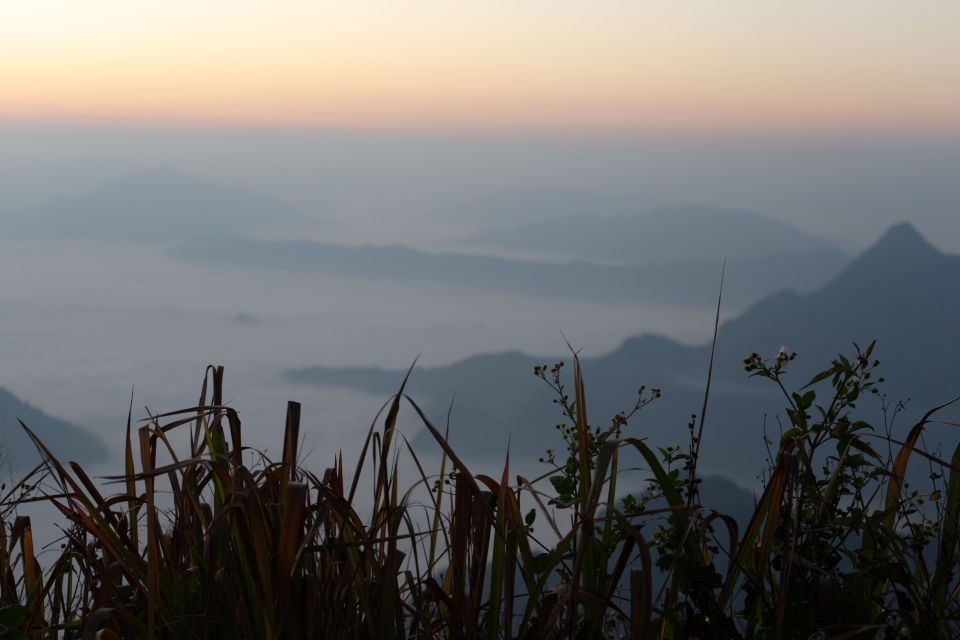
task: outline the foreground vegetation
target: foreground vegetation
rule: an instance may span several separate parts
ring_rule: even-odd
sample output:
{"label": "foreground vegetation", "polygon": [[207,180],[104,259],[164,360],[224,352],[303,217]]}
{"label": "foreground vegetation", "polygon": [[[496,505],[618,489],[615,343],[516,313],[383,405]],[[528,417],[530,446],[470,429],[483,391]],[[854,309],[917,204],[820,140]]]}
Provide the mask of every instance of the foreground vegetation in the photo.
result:
{"label": "foreground vegetation", "polygon": [[[960,634],[960,446],[948,461],[919,448],[925,427],[942,407],[931,409],[901,442],[856,417],[856,402],[876,390],[872,346],[836,360],[800,390],[789,393],[782,375],[795,355],[783,350],[769,361],[753,354],[743,362],[750,375],[767,378],[783,392],[790,424],[770,447],[771,464],[750,521],[742,524],[700,502],[698,465],[710,384],[686,448],[655,446],[626,432],[631,417],[660,394],[642,387],[631,407],[601,427],[588,418],[586,387],[575,355],[569,381],[562,363],[536,368],[563,415],[556,447],[545,452],[545,475],[531,480],[511,476],[509,455],[497,477],[472,473],[402,386],[370,428],[353,472],[346,473],[342,453],[320,476],[298,465],[300,406],[290,402],[280,461],[244,449],[239,415],[223,402],[223,368],[208,368],[196,407],[152,417],[136,431],[128,421],[124,472],[112,479],[121,492],[107,496],[79,465],[62,463],[25,427],[45,461],[3,498],[0,534],[0,637],[169,638],[667,638],[952,637]],[[55,556],[38,563],[29,516],[18,515],[18,506],[37,500],[50,502],[62,516],[63,542]],[[443,451],[439,468],[428,473],[395,425],[404,406],[416,415]],[[930,468],[930,489],[912,491],[905,480],[909,460],[918,458]],[[650,482],[642,494],[623,497],[617,486],[624,473],[639,473]],[[624,471],[620,460],[628,451],[644,460],[645,471]],[[400,467],[418,470],[413,479],[401,479]]]}

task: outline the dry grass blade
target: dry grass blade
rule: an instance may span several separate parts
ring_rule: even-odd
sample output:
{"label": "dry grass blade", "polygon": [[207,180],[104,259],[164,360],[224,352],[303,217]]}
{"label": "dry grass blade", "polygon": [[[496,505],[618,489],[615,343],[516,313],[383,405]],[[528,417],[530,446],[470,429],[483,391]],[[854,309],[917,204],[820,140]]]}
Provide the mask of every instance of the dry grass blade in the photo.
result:
{"label": "dry grass blade", "polygon": [[[786,487],[786,476],[788,472],[785,463],[781,459],[765,489],[753,513],[740,542],[737,553],[732,555],[727,576],[719,598],[720,605],[724,607],[729,605],[739,584],[738,579],[742,572],[746,572],[748,578],[755,586],[759,585],[762,578],[766,560],[779,517],[779,511]],[[761,531],[761,527],[765,531],[761,544],[757,546],[756,541]]]}
{"label": "dry grass blade", "polygon": [[439,432],[426,415],[413,399],[408,396],[404,396],[418,415],[422,423],[428,430],[455,467],[464,477],[468,487],[475,493],[479,493],[480,490],[476,483],[472,474],[468,468],[450,446],[446,440]]}
{"label": "dry grass blade", "polygon": [[[783,440],[767,484],[741,537],[737,521],[691,499],[699,478],[675,467],[674,455],[633,437],[620,441],[619,421],[608,431],[589,427],[585,380],[574,352],[574,401],[562,407],[570,420],[564,435],[569,458],[531,482],[518,475],[512,487],[510,447],[497,474],[473,474],[449,443],[450,413],[443,436],[405,391],[412,368],[370,426],[348,490],[340,452],[323,475],[298,466],[300,405],[289,402],[280,461],[244,453],[239,415],[223,403],[223,368],[207,368],[198,406],[151,416],[138,431],[139,461],[135,460],[132,407],[128,412],[122,474],[106,478],[122,485],[113,496],[76,463],[62,464],[27,426],[23,427],[45,461],[0,502],[4,519],[18,506],[45,499],[65,521],[63,551],[44,568],[37,561],[30,519],[22,517],[0,527],[0,625],[10,621],[31,637],[286,638],[309,637],[479,639],[590,637],[699,637],[783,637],[803,627],[803,636],[860,637],[887,628],[904,637],[956,636],[959,586],[955,572],[960,542],[960,445],[949,462],[919,448],[924,425],[949,402],[926,413],[885,467],[871,467],[874,494],[851,493],[851,465],[883,464],[871,448],[849,434],[867,427],[844,416],[818,432],[839,451],[816,478],[811,438],[794,434]],[[922,530],[936,538],[937,565],[911,536],[915,495],[901,496],[909,459],[914,453],[949,472],[943,500],[924,495],[941,510],[941,521]],[[398,425],[401,400],[406,399],[441,450],[436,486]],[[618,450],[625,444],[639,452],[653,476],[643,494],[617,500]],[[713,370],[713,348],[703,409],[691,454],[697,457]],[[368,462],[372,494],[355,502],[359,476]],[[837,360],[821,382],[854,369],[849,360]],[[413,461],[414,481],[403,485],[401,455]],[[188,456],[177,453],[180,427],[190,436]],[[858,560],[839,570],[823,561],[834,556]],[[876,495],[886,498],[886,511],[870,512]],[[546,531],[546,540],[533,534],[536,516]],[[713,563],[727,555],[726,577]],[[549,477],[557,495],[538,489]],[[859,560],[884,571],[861,572]],[[849,378],[837,387],[849,394]]]}
{"label": "dry grass blade", "polygon": [[[952,467],[949,473],[944,511],[942,521],[942,534],[939,546],[937,564],[933,579],[932,592],[934,603],[943,614],[947,613],[950,599],[950,582],[954,579],[955,569],[958,565],[958,545],[960,545],[960,443],[954,450],[952,458]],[[956,598],[956,590],[951,597]]]}
{"label": "dry grass blade", "polygon": [[703,401],[699,418],[699,424],[696,438],[693,443],[692,459],[690,465],[688,480],[688,506],[692,507],[696,499],[698,486],[695,480],[700,449],[703,437],[704,428],[711,388],[718,336],[721,306],[722,306],[726,259],[724,259],[721,269],[721,277],[719,289],[711,343],[709,361]]}
{"label": "dry grass blade", "polygon": [[[297,453],[299,441],[301,404],[293,401],[289,401],[287,406],[287,410],[284,434],[283,451],[282,459],[283,471],[283,475],[287,480],[291,481],[295,480],[296,469],[297,465]],[[281,486],[281,492],[285,491],[286,487],[285,482]]]}
{"label": "dry grass blade", "polygon": [[157,637],[157,619],[160,606],[160,548],[159,537],[161,533],[155,510],[156,505],[155,492],[155,479],[151,474],[155,465],[155,449],[153,445],[149,427],[142,427],[139,431],[139,436],[141,459],[141,468],[144,474],[147,517],[147,531],[146,535],[147,555],[147,638],[151,640]]}
{"label": "dry grass blade", "polygon": [[139,548],[139,528],[138,524],[139,504],[137,500],[136,484],[134,477],[136,471],[134,462],[131,432],[132,424],[133,390],[131,390],[130,400],[126,424],[124,446],[124,462],[126,493],[129,500],[128,505],[128,529],[130,533],[133,548]]}
{"label": "dry grass blade", "polygon": [[893,528],[896,516],[896,508],[899,503],[907,467],[911,454],[916,450],[916,445],[923,431],[933,415],[959,401],[960,396],[937,406],[925,413],[923,417],[913,426],[895,460],[889,476],[885,505],[886,515],[884,520],[888,530]]}

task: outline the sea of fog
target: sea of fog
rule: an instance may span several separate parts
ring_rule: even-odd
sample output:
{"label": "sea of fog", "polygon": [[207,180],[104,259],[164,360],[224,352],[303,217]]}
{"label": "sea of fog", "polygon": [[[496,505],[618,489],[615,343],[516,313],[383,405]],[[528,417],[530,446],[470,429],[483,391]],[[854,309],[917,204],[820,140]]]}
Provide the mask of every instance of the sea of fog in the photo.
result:
{"label": "sea of fog", "polygon": [[[313,365],[372,365],[405,370],[419,354],[422,365],[444,364],[478,353],[518,349],[536,355],[564,354],[565,337],[589,356],[611,350],[628,336],[650,331],[692,342],[706,340],[712,325],[710,309],[671,309],[623,300],[615,304],[587,303],[374,280],[205,266],[180,261],[157,249],[75,241],[0,242],[0,355],[0,385],[47,413],[86,427],[103,439],[113,457],[87,468],[97,478],[121,473],[123,439],[131,392],[134,420],[196,404],[207,364],[225,365],[225,399],[237,409],[243,422],[245,444],[278,457],[282,444],[284,418],[287,400],[302,402],[301,460],[319,475],[341,450],[348,470],[354,465],[371,422],[386,398],[350,389],[294,384],[281,377],[285,369]],[[33,516],[38,541],[54,544],[59,535],[48,510],[35,506],[20,511]],[[513,460],[513,470],[531,477],[545,470],[535,461]],[[460,452],[476,471],[495,472],[493,461],[473,459],[468,452]],[[409,410],[401,414],[401,428],[411,435],[420,427]],[[418,452],[427,468],[436,471],[439,450]],[[554,431],[544,424],[544,448],[557,445]],[[410,485],[417,479],[413,467],[403,464]],[[430,416],[441,425],[446,416]]]}
{"label": "sea of fog", "polygon": [[[712,299],[701,308],[673,309],[625,299],[604,303],[455,289],[415,283],[215,267],[178,261],[159,248],[76,241],[11,242],[0,231],[0,385],[46,412],[93,430],[110,448],[114,457],[90,469],[95,476],[117,473],[131,389],[134,419],[195,404],[206,364],[225,365],[226,396],[244,421],[245,444],[278,454],[287,400],[303,403],[303,463],[321,473],[341,448],[349,469],[370,423],[385,398],[351,390],[298,385],[283,380],[284,369],[314,365],[373,365],[403,370],[419,355],[424,366],[444,364],[479,353],[517,349],[541,356],[564,355],[566,338],[586,356],[608,352],[630,336],[650,332],[693,343],[706,341],[712,328]],[[956,250],[957,150],[956,139],[886,137],[845,139],[707,137],[531,137],[383,136],[294,131],[280,133],[7,127],[0,130],[0,209],[9,210],[81,193],[137,168],[168,165],[200,178],[249,187],[301,208],[315,223],[299,236],[343,244],[401,244],[434,251],[455,249],[467,233],[562,215],[635,213],[666,204],[696,202],[751,209],[825,236],[854,251],[867,245],[892,223],[909,218],[945,249]],[[537,462],[512,460],[512,469],[533,474]],[[407,411],[400,425],[410,433],[419,427]],[[545,429],[544,448],[556,445],[553,429]]]}
{"label": "sea of fog", "polygon": [[565,353],[564,336],[587,356],[613,350],[624,338],[649,331],[691,342],[706,340],[712,327],[711,310],[660,308],[627,300],[605,304],[433,287],[423,284],[208,266],[182,262],[157,249],[72,241],[0,243],[0,288],[4,293],[0,316],[0,382],[17,396],[50,413],[91,429],[119,456],[131,389],[134,394],[134,418],[185,407],[197,401],[206,364],[223,364],[226,369],[226,395],[243,419],[247,445],[276,450],[281,444],[285,402],[295,399],[303,404],[304,447],[316,464],[327,464],[341,447],[352,457],[383,398],[348,389],[316,387],[286,382],[281,375],[285,369],[313,365],[367,365],[404,370],[419,355],[424,366],[443,364],[476,354],[516,349],[545,356]]}

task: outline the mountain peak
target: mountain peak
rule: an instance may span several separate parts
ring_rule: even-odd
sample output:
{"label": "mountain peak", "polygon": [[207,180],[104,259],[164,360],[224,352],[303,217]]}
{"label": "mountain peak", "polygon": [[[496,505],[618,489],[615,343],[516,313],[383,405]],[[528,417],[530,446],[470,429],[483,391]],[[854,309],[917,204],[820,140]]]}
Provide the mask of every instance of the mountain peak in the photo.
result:
{"label": "mountain peak", "polygon": [[105,182],[95,189],[94,193],[103,197],[131,197],[138,200],[173,194],[184,194],[195,197],[199,195],[205,197],[223,197],[230,191],[226,186],[213,181],[205,182],[192,175],[166,165],[153,165],[136,169]]}
{"label": "mountain peak", "polygon": [[867,253],[877,253],[884,257],[897,256],[914,256],[928,254],[939,254],[940,252],[921,235],[911,223],[905,221],[890,227]]}
{"label": "mountain peak", "polygon": [[827,288],[833,289],[864,290],[870,287],[890,288],[896,286],[903,290],[909,290],[916,287],[918,282],[940,282],[949,265],[956,264],[956,258],[943,253],[931,244],[910,223],[904,222],[890,227],[876,243],[853,261]]}

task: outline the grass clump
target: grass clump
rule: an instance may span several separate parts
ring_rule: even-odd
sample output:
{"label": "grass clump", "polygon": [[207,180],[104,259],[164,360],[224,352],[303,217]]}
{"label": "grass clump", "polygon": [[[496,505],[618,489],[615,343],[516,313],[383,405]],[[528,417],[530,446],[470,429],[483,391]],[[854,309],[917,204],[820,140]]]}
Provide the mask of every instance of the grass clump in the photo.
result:
{"label": "grass clump", "polygon": [[[749,374],[771,380],[784,394],[790,425],[772,451],[764,486],[746,527],[701,503],[697,468],[704,423],[690,425],[690,446],[659,448],[623,432],[631,417],[660,394],[642,387],[632,407],[600,428],[588,419],[586,386],[575,354],[570,389],[561,364],[536,369],[560,406],[562,447],[545,453],[546,474],[532,480],[511,476],[509,455],[497,477],[472,473],[401,385],[369,429],[357,463],[347,474],[341,453],[319,476],[297,464],[301,407],[288,405],[282,455],[277,461],[243,448],[240,417],[223,402],[223,368],[208,368],[197,406],[152,417],[136,430],[128,418],[123,472],[112,479],[121,491],[106,496],[79,465],[61,462],[25,427],[45,461],[4,497],[0,533],[0,638],[141,638],[668,638],[951,637],[960,632],[960,447],[945,461],[917,446],[940,406],[928,412],[901,443],[856,417],[857,400],[877,390],[871,347],[840,357],[799,391],[787,391],[783,375],[794,355],[784,350],[768,361],[753,353],[744,363]],[[40,567],[29,517],[16,514],[18,506],[37,499],[50,503],[62,517],[63,547]],[[395,425],[405,403],[437,441],[442,453],[438,474],[429,475]],[[624,496],[617,488],[626,451],[640,456],[652,480],[640,496]],[[924,494],[909,490],[905,480],[908,462],[919,455],[930,465],[933,488]],[[412,482],[400,478],[401,451],[418,471]],[[538,519],[548,536],[540,538],[531,529]]]}

